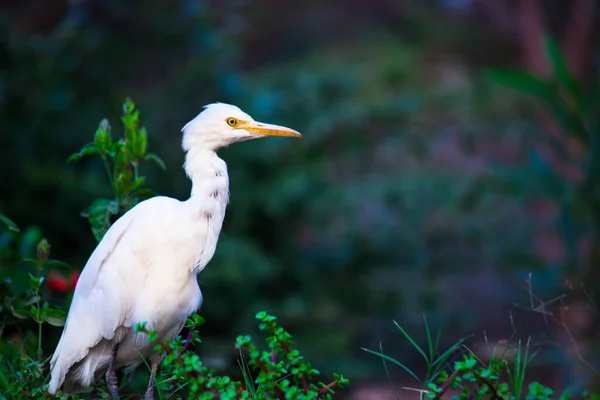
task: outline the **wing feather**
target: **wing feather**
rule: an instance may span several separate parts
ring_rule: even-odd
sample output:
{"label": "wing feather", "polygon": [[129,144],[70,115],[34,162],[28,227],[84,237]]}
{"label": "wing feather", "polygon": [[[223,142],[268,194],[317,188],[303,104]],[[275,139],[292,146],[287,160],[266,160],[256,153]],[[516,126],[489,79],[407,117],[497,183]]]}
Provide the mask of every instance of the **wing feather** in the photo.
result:
{"label": "wing feather", "polygon": [[[55,393],[61,387],[70,368],[85,357],[94,346],[104,339],[113,339],[118,327],[122,325],[129,311],[128,306],[132,300],[124,301],[123,296],[135,296],[134,288],[130,287],[125,291],[119,289],[122,285],[122,280],[119,276],[118,269],[119,265],[128,261],[127,249],[119,243],[125,238],[133,222],[134,208],[115,222],[107,232],[90,257],[81,274],[76,287],[71,305],[61,338],[50,363],[51,371],[50,393]],[[93,373],[85,373],[79,372],[79,378],[83,380],[93,380]]]}

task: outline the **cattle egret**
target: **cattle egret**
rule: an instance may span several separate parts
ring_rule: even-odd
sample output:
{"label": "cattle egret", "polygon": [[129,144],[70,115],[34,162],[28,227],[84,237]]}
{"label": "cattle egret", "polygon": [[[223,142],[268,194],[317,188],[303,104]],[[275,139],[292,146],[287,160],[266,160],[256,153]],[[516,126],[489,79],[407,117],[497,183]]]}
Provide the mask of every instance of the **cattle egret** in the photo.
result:
{"label": "cattle egret", "polygon": [[192,182],[191,197],[185,201],[164,197],[155,197],[139,203],[115,222],[94,250],[81,273],[62,335],[50,363],[51,377],[48,392],[53,395],[59,390],[69,393],[76,393],[94,384],[106,371],[105,378],[112,397],[118,399],[118,383],[115,371],[122,367],[128,372],[132,371],[146,358],[150,358],[151,370],[145,399],[153,399],[155,374],[164,354],[155,354],[146,334],[133,332],[137,323],[146,322],[147,329],[156,331],[159,338],[168,342],[178,335],[190,315],[200,307],[203,298],[196,277],[213,257],[224,218],[229,195],[229,182],[226,163],[216,154],[217,150],[230,144],[267,136],[301,137],[300,133],[285,127],[258,122],[235,106],[221,103],[206,105],[203,111],[183,127],[182,149],[186,152],[184,170]]}

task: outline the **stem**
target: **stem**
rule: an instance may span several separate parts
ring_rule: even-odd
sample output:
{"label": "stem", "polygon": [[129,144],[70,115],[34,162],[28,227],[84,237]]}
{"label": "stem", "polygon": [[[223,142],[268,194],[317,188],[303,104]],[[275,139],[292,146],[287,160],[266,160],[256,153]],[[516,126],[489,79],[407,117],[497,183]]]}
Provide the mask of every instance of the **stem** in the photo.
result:
{"label": "stem", "polygon": [[191,341],[193,336],[193,332],[195,328],[195,326],[191,327],[188,334],[186,338],[186,342],[183,347],[181,353],[185,353],[187,350]]}
{"label": "stem", "polygon": [[106,155],[102,154],[101,156],[103,160],[104,165],[112,188],[113,192],[116,192],[114,182],[114,178],[108,162]]}
{"label": "stem", "polygon": [[451,384],[454,380],[458,374],[458,370],[454,370],[452,374],[445,380],[440,389],[442,389],[438,392],[434,398],[434,400],[440,400],[443,395],[449,388]]}
{"label": "stem", "polygon": [[491,392],[492,392],[493,397],[491,398],[496,399],[502,399],[499,395],[496,389],[492,383],[487,379],[476,373],[475,372],[475,376],[482,382],[486,384],[485,385],[489,387]]}
{"label": "stem", "polygon": [[474,387],[473,387],[470,392],[467,400],[473,400],[475,395],[477,391],[478,390]]}
{"label": "stem", "polygon": [[139,176],[139,161],[135,160],[136,161],[132,161],[133,168],[134,172],[134,180],[137,180]]}
{"label": "stem", "polygon": [[184,345],[182,349],[179,353],[177,358],[180,360],[182,360],[182,354],[184,354],[187,350],[192,339],[194,328],[195,330],[195,324],[194,326],[190,328],[189,332],[186,339],[186,343]]}
{"label": "stem", "polygon": [[319,397],[324,394],[326,394],[329,389],[331,389],[337,385],[337,381],[334,381],[321,388],[319,391],[318,397]]}
{"label": "stem", "polygon": [[[37,355],[38,361],[41,361],[43,356],[42,347],[42,323],[43,325],[42,316],[42,311],[40,305],[40,297],[39,288],[35,291],[37,311],[38,334],[38,342]],[[38,276],[39,278],[39,273]]]}
{"label": "stem", "polygon": [[37,351],[38,361],[41,361],[43,353],[42,350],[42,327],[41,316],[41,312],[39,309],[39,305],[38,307],[38,347]]}

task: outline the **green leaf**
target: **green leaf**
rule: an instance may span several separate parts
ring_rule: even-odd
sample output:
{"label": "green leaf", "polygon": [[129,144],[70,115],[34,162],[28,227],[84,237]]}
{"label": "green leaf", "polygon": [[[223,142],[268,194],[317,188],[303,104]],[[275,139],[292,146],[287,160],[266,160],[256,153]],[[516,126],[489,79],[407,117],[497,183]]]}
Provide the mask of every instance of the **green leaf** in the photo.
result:
{"label": "green leaf", "polygon": [[110,215],[117,215],[119,211],[119,206],[117,202],[101,198],[97,198],[90,206],[86,212],[91,226],[92,231],[97,241],[99,242],[110,227]]}
{"label": "green leaf", "polygon": [[130,193],[133,187],[133,172],[130,163],[128,150],[123,146],[118,153],[116,158],[113,176],[114,176],[114,190],[118,198],[123,197]]}
{"label": "green leaf", "polygon": [[27,258],[22,258],[20,261],[21,264],[32,267],[36,267],[38,266],[37,263],[35,259],[30,257],[25,257]]}
{"label": "green leaf", "polygon": [[130,168],[124,168],[117,174],[115,174],[115,181],[114,183],[116,195],[119,197],[123,197],[130,193],[133,187],[133,174]]}
{"label": "green leaf", "polygon": [[134,104],[130,100],[126,100],[123,108],[124,114],[121,119],[124,126],[124,132],[125,140],[128,146],[131,153],[133,153],[137,134],[138,130],[139,112],[135,110]]}
{"label": "green leaf", "polygon": [[361,348],[362,350],[367,352],[378,356],[399,366],[415,379],[416,381],[421,382],[417,375],[409,368],[400,362],[382,353],[374,351],[369,349],[363,348]]}
{"label": "green leaf", "polygon": [[54,326],[60,327],[65,325],[67,314],[65,311],[58,309],[51,309],[47,309],[45,314],[44,321]]}
{"label": "green leaf", "polygon": [[43,277],[39,277],[35,276],[30,273],[28,274],[29,278],[29,286],[32,290],[36,291],[39,290],[44,279]]}
{"label": "green leaf", "polygon": [[[384,358],[382,358],[382,362],[385,370],[388,381],[394,390],[394,393],[397,400],[401,399],[397,392],[394,384],[392,380],[391,375],[387,366],[387,364]],[[380,344],[380,354],[383,354],[383,347],[381,341]]]}
{"label": "green leaf", "polygon": [[135,159],[141,159],[145,156],[147,149],[147,131],[143,126],[137,133],[134,138],[134,142],[132,146],[132,152]]}
{"label": "green leaf", "polygon": [[134,191],[137,189],[141,188],[144,184],[146,180],[146,178],[142,176],[142,177],[135,178],[133,182],[131,191],[133,192]]}
{"label": "green leaf", "polygon": [[30,310],[20,309],[18,310],[11,310],[12,315],[17,318],[20,319],[34,318]]}
{"label": "green leaf", "polygon": [[204,324],[206,320],[197,314],[193,314],[190,318],[192,321],[194,325],[199,326]]}
{"label": "green leaf", "polygon": [[153,153],[149,153],[145,155],[144,160],[151,161],[157,164],[161,169],[166,170],[166,166],[162,159],[160,157]]}
{"label": "green leaf", "polygon": [[4,215],[2,214],[0,214],[0,222],[4,223],[7,227],[10,230],[18,233],[20,231],[17,225],[10,219]]}
{"label": "green leaf", "polygon": [[98,154],[98,151],[93,143],[89,143],[91,144],[87,144],[77,153],[72,154],[67,160],[67,162],[69,162],[80,159],[82,157],[94,154]]}
{"label": "green leaf", "polygon": [[431,367],[437,367],[435,366],[442,367],[443,365],[451,354],[455,352],[466,340],[474,336],[474,334],[472,334],[462,338],[441,354],[431,365]]}
{"label": "green leaf", "polygon": [[429,351],[429,357],[428,364],[433,361],[435,355],[437,351],[437,343],[435,346],[432,340],[430,329],[425,314],[421,316],[423,317],[426,333]]}
{"label": "green leaf", "polygon": [[72,270],[71,266],[67,263],[59,260],[53,259],[48,259],[46,262],[46,266],[50,268],[57,269],[63,269]]}
{"label": "green leaf", "polygon": [[119,145],[115,157],[115,169],[114,174],[117,175],[121,170],[129,167],[130,160],[130,156],[128,147],[123,145]]}
{"label": "green leaf", "polygon": [[396,326],[411,344],[422,356],[427,363],[429,363],[429,361],[425,353],[421,348],[412,338],[396,321],[393,321]]}
{"label": "green leaf", "polygon": [[135,106],[131,98],[127,97],[124,102],[123,105],[123,114],[128,114],[132,112],[135,108]]}
{"label": "green leaf", "polygon": [[581,101],[581,89],[577,80],[570,72],[567,62],[555,40],[550,35],[545,35],[543,39],[544,48],[553,70],[554,75],[557,81],[568,90],[569,93],[579,105]]}
{"label": "green leaf", "polygon": [[119,139],[118,141],[113,142],[108,153],[109,153],[109,156],[116,159],[117,155],[122,151],[122,149],[126,147],[126,143],[123,139]]}
{"label": "green leaf", "polygon": [[96,149],[99,153],[105,153],[111,148],[112,144],[112,139],[110,133],[110,126],[108,120],[103,119],[100,124],[98,129],[96,132],[94,140],[94,145]]}
{"label": "green leaf", "polygon": [[555,93],[554,89],[549,82],[529,72],[520,70],[511,70],[489,69],[486,72],[488,79],[495,83],[511,88],[523,94],[534,96],[540,100],[551,101]]}
{"label": "green leaf", "polygon": [[487,77],[494,82],[511,88],[524,95],[529,95],[541,102],[542,104],[560,125],[570,134],[574,136],[583,144],[587,145],[589,142],[589,134],[584,123],[578,113],[566,104],[561,98],[556,86],[549,82],[528,72],[515,70],[510,70],[488,69],[486,72]]}

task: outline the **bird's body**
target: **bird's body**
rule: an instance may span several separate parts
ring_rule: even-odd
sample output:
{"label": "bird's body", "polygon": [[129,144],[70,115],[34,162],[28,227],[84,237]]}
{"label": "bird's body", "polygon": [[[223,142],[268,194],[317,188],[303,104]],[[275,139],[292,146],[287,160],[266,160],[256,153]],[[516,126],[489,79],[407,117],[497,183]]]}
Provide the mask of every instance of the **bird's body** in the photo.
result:
{"label": "bird's body", "polygon": [[168,343],[181,331],[188,316],[198,309],[202,302],[202,295],[195,275],[206,266],[214,254],[224,218],[229,195],[229,186],[226,163],[215,154],[218,148],[239,141],[247,140],[259,135],[300,136],[296,132],[282,127],[257,123],[236,107],[223,104],[210,105],[184,128],[183,147],[186,152],[185,170],[192,181],[192,192],[189,200],[181,201],[166,197],[154,197],[135,206],[113,224],[91,255],[79,278],[62,336],[51,361],[51,379],[48,391],[54,395],[59,389],[72,394],[90,386],[99,379],[106,369],[126,367],[133,371],[147,356],[153,360],[153,371],[163,355],[153,353],[153,345],[149,343],[146,334],[133,332],[137,323],[146,322],[147,329],[157,331],[157,336]]}

